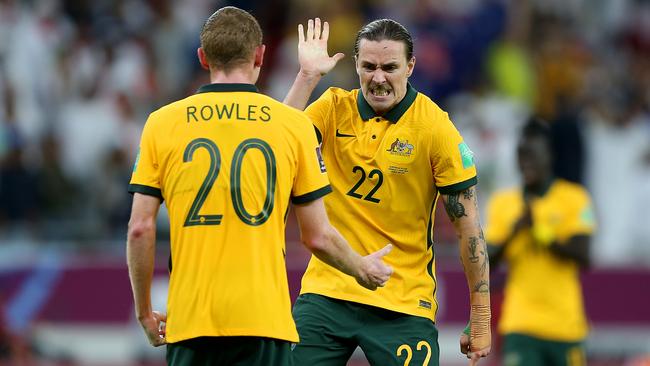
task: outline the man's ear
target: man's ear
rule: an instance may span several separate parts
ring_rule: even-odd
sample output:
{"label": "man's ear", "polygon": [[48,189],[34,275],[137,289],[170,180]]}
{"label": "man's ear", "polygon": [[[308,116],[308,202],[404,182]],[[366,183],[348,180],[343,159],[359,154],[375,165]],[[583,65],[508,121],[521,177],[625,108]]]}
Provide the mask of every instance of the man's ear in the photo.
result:
{"label": "man's ear", "polygon": [[360,72],[358,62],[358,58],[355,54],[355,56],[353,56],[354,63],[355,65],[355,69],[358,75],[360,75]]}
{"label": "man's ear", "polygon": [[199,59],[199,61],[201,65],[205,70],[209,70],[209,64],[207,61],[206,56],[204,51],[200,46],[197,50],[197,55]]}
{"label": "man's ear", "polygon": [[414,56],[408,61],[407,66],[407,77],[410,77],[414,69],[415,63],[416,63],[416,59]]}
{"label": "man's ear", "polygon": [[260,67],[263,65],[263,61],[265,50],[265,45],[263,44],[258,46],[255,49],[254,66],[256,67]]}

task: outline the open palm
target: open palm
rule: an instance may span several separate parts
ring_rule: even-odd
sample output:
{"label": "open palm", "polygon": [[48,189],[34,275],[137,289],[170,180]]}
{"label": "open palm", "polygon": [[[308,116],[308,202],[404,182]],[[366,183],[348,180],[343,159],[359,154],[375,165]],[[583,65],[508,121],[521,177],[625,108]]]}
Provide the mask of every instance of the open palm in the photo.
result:
{"label": "open palm", "polygon": [[309,19],[307,25],[307,31],[305,36],[304,32],[304,28],[302,24],[298,24],[298,35],[299,41],[298,45],[299,61],[302,73],[311,76],[320,76],[328,73],[336,65],[338,61],[344,57],[344,54],[338,53],[330,57],[327,51],[327,44],[329,36],[329,23],[324,21],[321,27],[321,19],[317,18],[315,20]]}

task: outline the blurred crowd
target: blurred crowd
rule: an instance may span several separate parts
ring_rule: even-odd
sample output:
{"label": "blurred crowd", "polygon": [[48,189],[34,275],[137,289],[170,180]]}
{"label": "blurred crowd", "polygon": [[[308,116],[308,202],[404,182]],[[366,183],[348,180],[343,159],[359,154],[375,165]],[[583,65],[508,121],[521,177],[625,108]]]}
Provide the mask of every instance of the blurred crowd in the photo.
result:
{"label": "blurred crowd", "polygon": [[600,225],[592,250],[597,265],[650,265],[650,229],[646,208],[650,206],[650,1],[644,0],[317,0],[219,1],[121,0],[117,1],[43,0],[38,1],[0,0],[0,240],[62,241],[88,244],[123,243],[131,200],[126,190],[142,128],[149,112],[192,93],[209,79],[196,60],[200,29],[207,16],[223,5],[234,5],[253,12],[262,25],[267,52],[258,88],[277,99],[283,99],[297,72],[296,27],[316,15],[331,23],[330,52],[345,52],[346,58],[322,81],[315,96],[331,85],[347,88],[359,87],[351,54],[357,29],[370,20],[387,16],[404,24],[414,35],[417,62],[411,83],[447,110],[475,153],[479,174],[480,197],[485,200],[494,190],[518,184],[515,149],[518,128],[533,116],[547,120],[553,126],[557,176],[584,183],[592,193]]}

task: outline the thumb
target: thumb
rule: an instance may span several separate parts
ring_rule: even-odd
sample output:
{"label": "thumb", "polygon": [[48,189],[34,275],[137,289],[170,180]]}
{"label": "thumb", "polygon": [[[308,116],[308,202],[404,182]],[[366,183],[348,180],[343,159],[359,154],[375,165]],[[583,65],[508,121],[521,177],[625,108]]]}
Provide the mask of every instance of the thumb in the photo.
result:
{"label": "thumb", "polygon": [[375,253],[375,257],[376,256],[380,258],[386,256],[391,251],[393,247],[391,243],[388,244],[380,250]]}
{"label": "thumb", "polygon": [[336,54],[332,56],[332,58],[334,61],[336,63],[345,57],[346,56],[342,53],[336,53]]}
{"label": "thumb", "polygon": [[153,311],[154,317],[159,321],[166,322],[166,317],[167,319],[166,313],[164,313],[157,311]]}
{"label": "thumb", "polygon": [[470,358],[469,362],[469,366],[474,366],[479,364],[479,360],[481,359],[481,356],[476,352],[472,353],[469,353],[468,356]]}

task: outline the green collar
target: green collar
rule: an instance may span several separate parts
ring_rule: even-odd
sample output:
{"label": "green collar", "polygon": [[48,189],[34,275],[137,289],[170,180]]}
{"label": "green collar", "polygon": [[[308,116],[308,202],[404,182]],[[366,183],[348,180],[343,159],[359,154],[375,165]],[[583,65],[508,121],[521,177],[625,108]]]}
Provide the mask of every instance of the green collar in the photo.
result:
{"label": "green collar", "polygon": [[216,83],[212,84],[207,84],[200,87],[197,91],[197,93],[216,92],[253,92],[257,93],[259,92],[256,86],[252,84],[236,83]]}
{"label": "green collar", "polygon": [[[407,92],[402,100],[383,116],[386,119],[393,123],[397,122],[414,102],[417,96],[417,90],[412,87],[409,82],[407,84]],[[377,116],[376,113],[365,99],[360,88],[358,92],[357,102],[358,110],[361,118],[365,121]]]}

